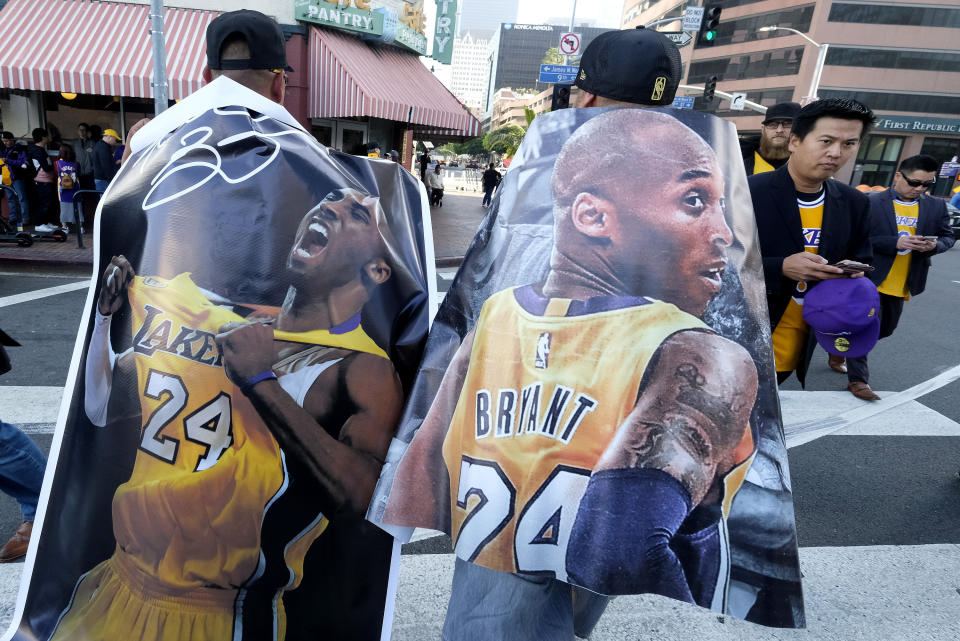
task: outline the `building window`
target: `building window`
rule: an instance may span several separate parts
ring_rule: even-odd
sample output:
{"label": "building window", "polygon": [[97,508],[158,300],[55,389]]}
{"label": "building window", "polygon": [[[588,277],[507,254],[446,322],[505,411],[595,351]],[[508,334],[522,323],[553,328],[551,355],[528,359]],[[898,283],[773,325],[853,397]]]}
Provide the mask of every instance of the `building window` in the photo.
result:
{"label": "building window", "polygon": [[854,185],[864,184],[870,186],[888,186],[892,184],[893,175],[898,165],[904,138],[899,136],[869,135],[861,144],[851,182]]}
{"label": "building window", "polygon": [[954,115],[960,112],[960,96],[953,96],[901,93],[889,93],[859,90],[820,89],[819,94],[821,98],[850,98],[855,99],[865,104],[874,110],[911,112],[916,113],[948,114]]}
{"label": "building window", "polygon": [[739,56],[702,60],[691,63],[687,83],[700,83],[712,76],[717,76],[718,80],[724,81],[775,76],[789,76],[798,74],[804,50],[803,46],[769,51],[765,51]]}
{"label": "building window", "polygon": [[773,12],[752,15],[737,19],[721,20],[717,28],[717,34],[710,46],[716,46],[791,36],[791,32],[780,30],[768,32],[757,32],[761,27],[774,25],[793,28],[803,32],[809,31],[815,6],[811,4]]}
{"label": "building window", "polygon": [[960,9],[949,7],[937,7],[910,5],[851,3],[836,2],[831,7],[828,20],[832,22],[841,22],[894,25],[901,27],[919,26],[960,28]]}
{"label": "building window", "polygon": [[848,47],[841,45],[832,45],[828,50],[825,65],[850,66],[890,69],[945,71],[955,72],[960,71],[960,52],[928,51],[897,49]]}

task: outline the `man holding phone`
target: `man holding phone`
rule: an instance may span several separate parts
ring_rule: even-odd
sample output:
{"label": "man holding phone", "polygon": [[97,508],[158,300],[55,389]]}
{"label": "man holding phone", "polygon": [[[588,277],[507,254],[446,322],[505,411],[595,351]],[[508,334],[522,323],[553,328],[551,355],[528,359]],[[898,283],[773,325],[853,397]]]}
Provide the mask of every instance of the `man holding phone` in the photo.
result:
{"label": "man holding phone", "polygon": [[[868,195],[870,206],[870,236],[873,248],[875,270],[868,275],[878,287],[880,295],[880,339],[890,336],[896,328],[906,300],[924,291],[931,256],[949,250],[955,243],[949,224],[949,218],[944,200],[932,197],[926,193],[935,183],[939,164],[933,156],[917,155],[903,160],[894,176],[892,188],[881,192],[873,192]],[[870,387],[867,360],[865,356],[847,359],[849,391],[862,400],[880,400]]]}
{"label": "man holding phone", "polygon": [[856,155],[860,142],[869,130],[874,118],[873,112],[863,104],[850,99],[826,99],[812,102],[801,109],[793,121],[789,142],[790,157],[786,164],[774,171],[748,177],[760,244],[778,382],[784,382],[794,370],[802,386],[816,343],[802,317],[803,298],[808,288],[825,279],[862,276],[868,265],[858,266],[849,262],[870,263],[872,257],[869,235],[869,200],[858,191],[831,178]]}

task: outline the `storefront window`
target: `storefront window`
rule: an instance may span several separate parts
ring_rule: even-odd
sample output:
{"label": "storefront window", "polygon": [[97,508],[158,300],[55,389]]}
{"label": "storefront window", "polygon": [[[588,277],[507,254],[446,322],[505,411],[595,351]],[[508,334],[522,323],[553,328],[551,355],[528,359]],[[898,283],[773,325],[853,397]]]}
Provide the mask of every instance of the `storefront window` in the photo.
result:
{"label": "storefront window", "polygon": [[904,141],[904,137],[877,135],[871,135],[861,144],[851,182],[852,185],[864,184],[870,186],[888,186],[892,184],[893,175],[896,171]]}
{"label": "storefront window", "polygon": [[[942,163],[951,160],[956,156],[960,155],[960,139],[954,138],[940,138],[928,137],[924,139],[920,153],[932,156],[937,159],[938,163]],[[940,196],[946,196],[950,195],[951,188],[954,182],[952,178],[942,178],[938,176],[936,185],[930,192],[931,195]]]}

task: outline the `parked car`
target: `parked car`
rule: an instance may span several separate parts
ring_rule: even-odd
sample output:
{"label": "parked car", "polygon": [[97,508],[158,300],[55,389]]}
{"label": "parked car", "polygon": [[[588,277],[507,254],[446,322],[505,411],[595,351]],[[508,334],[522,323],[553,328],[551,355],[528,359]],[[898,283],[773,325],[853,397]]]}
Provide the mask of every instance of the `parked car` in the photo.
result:
{"label": "parked car", "polygon": [[947,202],[947,208],[950,221],[950,226],[956,239],[960,240],[960,210]]}
{"label": "parked car", "polygon": [[451,167],[459,167],[459,165],[458,161],[454,160],[452,162],[451,160],[448,166]]}

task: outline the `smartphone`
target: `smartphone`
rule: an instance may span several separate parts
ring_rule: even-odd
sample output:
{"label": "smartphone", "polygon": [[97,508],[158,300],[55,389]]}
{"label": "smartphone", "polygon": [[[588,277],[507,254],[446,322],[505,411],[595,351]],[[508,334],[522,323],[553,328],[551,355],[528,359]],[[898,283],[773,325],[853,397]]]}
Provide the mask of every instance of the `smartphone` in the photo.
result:
{"label": "smartphone", "polygon": [[922,236],[923,239],[928,240],[934,241],[938,241],[939,236]]}
{"label": "smartphone", "polygon": [[840,268],[845,273],[850,274],[873,271],[875,268],[870,265],[850,260],[844,260],[832,264],[832,265]]}

